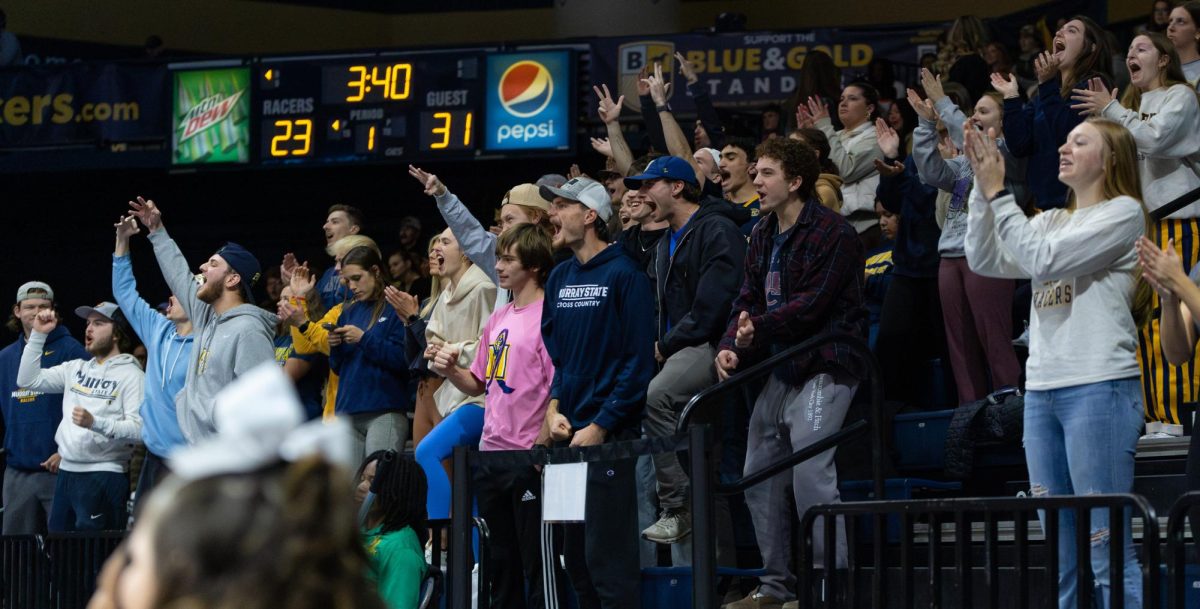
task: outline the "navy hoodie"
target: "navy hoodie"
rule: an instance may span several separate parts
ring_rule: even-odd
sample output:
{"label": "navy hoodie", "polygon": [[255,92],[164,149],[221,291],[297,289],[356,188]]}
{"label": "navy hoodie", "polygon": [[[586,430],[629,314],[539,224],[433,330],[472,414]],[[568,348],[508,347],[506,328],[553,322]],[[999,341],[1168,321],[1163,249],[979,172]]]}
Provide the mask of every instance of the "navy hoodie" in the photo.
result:
{"label": "navy hoodie", "polygon": [[585,264],[573,257],[555,267],[545,286],[542,321],[543,340],[556,369],[549,397],[559,400],[558,408],[576,431],[594,423],[610,432],[637,425],[643,415],[648,385],[655,370],[653,347],[655,334],[654,303],[650,282],[644,270],[618,247],[607,247]]}
{"label": "navy hoodie", "polygon": [[[900,216],[899,228],[893,252],[894,270],[895,275],[917,278],[936,278],[940,261],[938,245],[941,234],[936,218],[936,201],[938,190],[921,182],[918,175],[916,158],[912,154],[904,160],[905,171],[897,176],[885,176],[881,174],[876,196],[883,207],[890,212]],[[897,159],[886,159],[889,163]]]}
{"label": "navy hoodie", "polygon": [[338,326],[355,326],[364,331],[361,341],[352,345],[344,343],[330,348],[329,366],[339,377],[335,407],[335,412],[340,415],[409,410],[411,405],[407,383],[408,360],[405,356],[405,328],[403,322],[392,307],[384,305],[373,326],[375,303],[354,301],[344,307],[338,320]]}
{"label": "navy hoodie", "polygon": [[[23,335],[0,352],[0,388],[3,392],[1,405],[6,429],[4,447],[7,452],[7,465],[18,470],[31,472],[44,471],[40,464],[58,450],[54,439],[62,417],[62,394],[46,394],[17,387],[16,378],[26,341]],[[92,357],[79,342],[72,338],[66,328],[60,325],[48,335],[41,360],[42,368],[50,368],[75,359],[88,359]]]}

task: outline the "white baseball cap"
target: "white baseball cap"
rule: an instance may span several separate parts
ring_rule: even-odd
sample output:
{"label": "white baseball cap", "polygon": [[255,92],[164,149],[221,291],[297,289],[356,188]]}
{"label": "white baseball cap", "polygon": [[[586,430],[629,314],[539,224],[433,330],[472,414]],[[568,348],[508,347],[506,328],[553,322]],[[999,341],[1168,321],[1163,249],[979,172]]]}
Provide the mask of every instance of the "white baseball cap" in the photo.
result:
{"label": "white baseball cap", "polygon": [[558,197],[578,202],[596,211],[602,220],[608,222],[612,215],[611,199],[607,190],[601,183],[586,177],[577,177],[568,181],[559,188],[542,185],[540,189],[542,197],[551,200]]}

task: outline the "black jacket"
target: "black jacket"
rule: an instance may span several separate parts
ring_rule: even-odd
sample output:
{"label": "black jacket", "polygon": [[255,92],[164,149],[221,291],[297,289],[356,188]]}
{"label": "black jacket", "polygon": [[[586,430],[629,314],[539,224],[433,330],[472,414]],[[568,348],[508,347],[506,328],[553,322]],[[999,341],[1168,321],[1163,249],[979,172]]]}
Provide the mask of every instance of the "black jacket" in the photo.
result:
{"label": "black jacket", "polygon": [[658,341],[661,355],[666,358],[686,347],[717,343],[725,332],[732,304],[739,292],[743,278],[747,242],[739,227],[750,218],[748,211],[725,200],[709,197],[702,200],[699,209],[685,227],[678,240],[674,256],[670,256],[670,230],[659,240],[655,260],[656,296],[658,303]]}

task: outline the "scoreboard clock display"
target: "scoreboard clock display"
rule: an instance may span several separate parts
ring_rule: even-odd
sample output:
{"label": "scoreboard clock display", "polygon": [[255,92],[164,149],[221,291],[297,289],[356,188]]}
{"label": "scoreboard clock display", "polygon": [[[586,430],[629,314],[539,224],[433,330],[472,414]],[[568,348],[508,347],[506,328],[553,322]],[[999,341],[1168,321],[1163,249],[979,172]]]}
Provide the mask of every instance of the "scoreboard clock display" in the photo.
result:
{"label": "scoreboard clock display", "polygon": [[483,124],[485,53],[479,50],[329,58],[320,57],[264,59],[254,65],[255,90],[253,100],[258,131],[259,161],[262,165],[449,159],[474,157],[480,150],[480,130]]}

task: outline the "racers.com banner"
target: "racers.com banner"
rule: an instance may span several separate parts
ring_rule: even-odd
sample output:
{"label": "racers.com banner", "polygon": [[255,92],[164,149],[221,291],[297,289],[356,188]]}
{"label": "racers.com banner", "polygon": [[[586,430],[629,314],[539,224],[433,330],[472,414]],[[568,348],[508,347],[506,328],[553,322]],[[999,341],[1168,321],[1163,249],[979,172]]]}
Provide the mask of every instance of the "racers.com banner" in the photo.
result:
{"label": "racers.com banner", "polygon": [[638,111],[640,107],[636,87],[638,76],[643,67],[663,63],[664,77],[672,80],[671,106],[674,110],[687,113],[695,109],[676,64],[675,53],[682,53],[696,68],[700,82],[716,106],[758,105],[785,100],[794,91],[799,81],[799,71],[808,53],[819,51],[829,54],[843,73],[843,81],[865,72],[868,64],[875,57],[888,58],[899,70],[906,66],[917,66],[922,53],[936,52],[935,38],[944,31],[946,24],[928,24],[885,29],[857,30],[826,28],[800,32],[746,32],[722,34],[693,34],[595,39],[593,43],[591,73],[592,85],[616,85],[629,110]]}
{"label": "racers.com banner", "polygon": [[167,96],[167,69],[161,65],[98,63],[37,67],[30,66],[0,70],[0,148],[26,148],[84,144],[104,145],[108,143],[160,139],[166,138],[166,114],[170,107]]}

